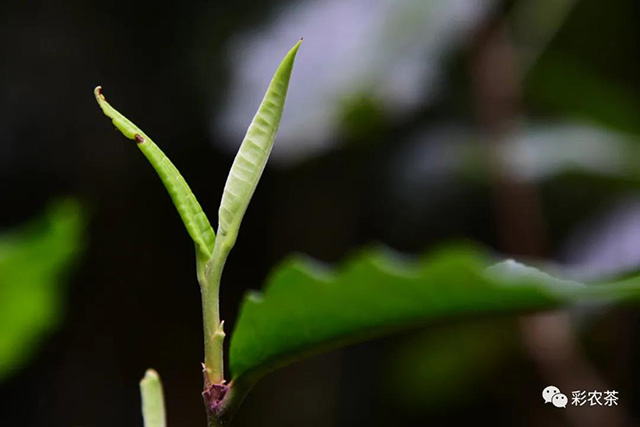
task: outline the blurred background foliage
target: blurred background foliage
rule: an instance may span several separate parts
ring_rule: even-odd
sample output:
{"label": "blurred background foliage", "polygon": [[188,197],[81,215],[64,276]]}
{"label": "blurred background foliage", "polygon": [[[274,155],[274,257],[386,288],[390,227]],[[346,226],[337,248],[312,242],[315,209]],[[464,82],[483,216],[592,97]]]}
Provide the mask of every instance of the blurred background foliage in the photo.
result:
{"label": "blurred background foliage", "polygon": [[82,235],[82,218],[79,205],[75,201],[68,200],[58,202],[49,207],[44,217],[24,225],[0,236],[0,315],[0,381],[29,360],[37,350],[45,335],[59,325],[62,312],[65,306],[65,293],[64,280],[81,247]]}
{"label": "blurred background foliage", "polygon": [[[274,154],[246,217],[223,282],[222,314],[230,331],[242,293],[260,287],[273,265],[293,251],[334,263],[360,245],[379,241],[405,253],[420,253],[446,240],[474,240],[502,255],[539,259],[566,275],[586,280],[632,274],[640,264],[640,196],[638,189],[640,58],[638,54],[640,4],[634,0],[477,0],[341,0],[129,2],[7,1],[0,4],[3,67],[0,75],[0,177],[4,191],[0,222],[5,234],[42,212],[50,199],[74,193],[92,212],[84,245],[74,246],[73,219],[52,219],[50,228],[34,226],[22,249],[30,259],[47,245],[61,244],[41,269],[34,264],[20,270],[32,286],[48,290],[53,307],[35,310],[37,315],[55,314],[44,335],[18,334],[28,347],[10,346],[14,360],[0,385],[0,426],[140,425],[137,382],[149,365],[159,371],[165,383],[170,425],[204,425],[198,368],[202,357],[199,293],[193,269],[192,245],[155,174],[131,145],[110,128],[92,98],[92,88],[101,83],[112,101],[159,143],[185,176],[213,223],[228,168],[277,62],[296,39],[304,37]],[[276,372],[259,384],[238,415],[237,426],[455,425],[487,420],[496,425],[626,425],[640,415],[639,333],[637,311],[590,308],[565,313],[434,327],[325,354]],[[542,404],[540,392],[549,382],[565,390],[614,388],[620,392],[620,407],[556,411]],[[28,292],[16,279],[1,283],[0,344],[18,335],[6,313],[27,314],[37,298],[4,298],[4,292]],[[49,276],[78,246],[86,249],[65,285]],[[56,333],[49,329],[61,317]]]}

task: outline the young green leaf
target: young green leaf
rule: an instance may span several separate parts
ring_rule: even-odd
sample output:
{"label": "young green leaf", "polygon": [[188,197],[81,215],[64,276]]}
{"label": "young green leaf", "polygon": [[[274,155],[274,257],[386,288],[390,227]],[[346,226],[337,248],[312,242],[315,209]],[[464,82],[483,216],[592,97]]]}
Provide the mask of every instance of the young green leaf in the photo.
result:
{"label": "young green leaf", "polygon": [[112,119],[113,124],[129,139],[137,141],[137,145],[156,171],[166,188],[183,221],[186,228],[196,246],[199,259],[207,262],[211,256],[215,242],[215,234],[209,222],[200,205],[186,182],[177,169],[167,157],[151,139],[134,124],[109,104],[101,92],[101,87],[97,86],[94,92],[97,100],[105,115]]}
{"label": "young green leaf", "polygon": [[404,328],[417,326],[430,322],[452,320],[473,316],[544,310],[583,301],[640,300],[640,279],[625,283],[591,286],[554,278],[538,270],[510,261],[499,264],[487,270],[487,259],[477,251],[456,249],[438,253],[416,262],[402,262],[385,251],[367,251],[353,258],[337,271],[328,271],[303,258],[290,259],[277,268],[267,283],[264,294],[251,293],[244,299],[231,341],[230,364],[233,382],[245,390],[262,375],[276,368],[308,355],[375,337]]}
{"label": "young green leaf", "polygon": [[144,427],[166,427],[166,420],[164,400],[162,385],[158,373],[152,369],[148,369],[145,374],[144,378],[139,383],[142,401],[142,410],[144,422]]}
{"label": "young green leaf", "polygon": [[218,236],[224,236],[229,246],[233,246],[243,217],[263,171],[273,145],[283,111],[290,78],[295,58],[302,40],[300,40],[288,53],[279,66],[268,88],[264,98],[249,128],[232,165],[224,190],[219,212],[219,221]]}
{"label": "young green leaf", "polygon": [[236,240],[241,222],[264,168],[272,148],[282,114],[294,61],[301,42],[301,39],[287,54],[280,64],[274,75],[263,100],[250,126],[233,163],[225,186],[219,211],[219,223],[217,239],[212,256],[206,266],[205,286],[202,287],[203,315],[205,334],[205,362],[204,375],[208,384],[220,384],[223,379],[223,342],[225,335],[219,316],[218,301],[219,286],[223,268],[227,257]]}

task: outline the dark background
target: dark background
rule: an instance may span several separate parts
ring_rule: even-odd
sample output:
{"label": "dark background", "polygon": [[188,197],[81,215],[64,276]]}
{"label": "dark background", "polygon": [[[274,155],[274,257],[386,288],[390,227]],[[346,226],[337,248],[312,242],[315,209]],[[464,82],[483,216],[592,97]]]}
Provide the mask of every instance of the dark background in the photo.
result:
{"label": "dark background", "polygon": [[[116,132],[97,107],[91,90],[100,83],[110,101],[155,139],[184,175],[214,224],[219,200],[242,131],[222,131],[221,115],[243,84],[234,81],[238,57],[282,19],[282,10],[313,4],[319,10],[333,2],[211,1],[204,2],[4,1],[0,6],[0,180],[2,187],[0,223],[7,230],[39,214],[51,199],[72,195],[82,201],[89,217],[86,248],[64,291],[66,306],[61,327],[42,338],[31,359],[0,384],[0,426],[141,426],[138,381],[148,366],[158,370],[164,382],[170,426],[203,425],[200,364],[203,355],[200,304],[192,244],[156,175],[132,143]],[[410,108],[396,107],[375,91],[350,94],[330,108],[338,112],[333,134],[308,137],[325,145],[287,160],[285,148],[268,166],[250,206],[223,278],[220,310],[230,332],[243,292],[260,288],[269,271],[286,255],[298,251],[333,264],[359,246],[379,242],[405,253],[421,253],[448,241],[475,241],[499,253],[553,261],[581,272],[630,273],[640,265],[640,226],[637,148],[640,130],[638,1],[630,0],[582,0],[555,14],[556,1],[537,2],[549,27],[538,40],[523,23],[535,23],[532,14],[518,21],[514,12],[523,2],[490,2],[460,33],[447,34],[433,65],[442,76],[429,96],[417,97]],[[601,310],[586,319],[583,312],[542,317],[499,319],[416,331],[322,355],[273,373],[257,386],[238,414],[236,426],[461,425],[480,421],[497,425],[633,425],[640,414],[638,310]],[[626,150],[610,149],[625,162],[619,169],[597,172],[604,153],[592,152],[592,169],[573,159],[544,178],[516,180],[493,157],[525,122],[558,123],[574,121],[621,136]],[[577,407],[563,412],[542,404],[540,393],[547,384],[564,382],[582,389],[618,389],[621,407],[597,409],[591,420]],[[246,97],[251,112],[282,55],[301,36],[305,36],[296,67],[318,55],[331,58],[333,46],[325,45],[317,25],[328,31],[339,24],[331,14],[316,16],[317,26],[262,55],[274,61],[258,69],[266,84]],[[307,81],[292,79],[290,94],[322,93],[323,75],[349,75],[334,59],[325,68],[307,69]],[[462,138],[473,148],[469,169],[460,170],[441,150]],[[426,356],[444,348],[457,349],[440,361]],[[407,80],[405,74],[383,74],[378,81]],[[287,139],[289,145],[309,146],[303,135]],[[282,125],[298,111],[288,103]],[[338,15],[357,27],[358,15]],[[379,61],[394,61],[381,45]],[[575,152],[590,154],[578,138]],[[447,2],[432,1],[434,15]],[[449,7],[466,8],[469,2],[455,1]],[[528,48],[540,51],[526,63]],[[405,46],[433,42],[417,39]],[[453,360],[465,352],[469,360]],[[304,105],[315,105],[310,94]],[[251,114],[238,120],[250,123]]]}

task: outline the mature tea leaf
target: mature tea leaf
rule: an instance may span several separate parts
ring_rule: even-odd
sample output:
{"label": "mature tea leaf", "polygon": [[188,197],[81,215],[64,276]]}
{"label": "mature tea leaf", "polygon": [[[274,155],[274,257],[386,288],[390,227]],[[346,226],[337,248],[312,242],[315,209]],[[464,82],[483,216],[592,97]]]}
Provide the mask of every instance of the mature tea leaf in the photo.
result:
{"label": "mature tea leaf", "polygon": [[336,271],[327,270],[305,258],[297,257],[289,259],[274,271],[263,293],[250,293],[244,300],[236,327],[231,338],[230,367],[233,377],[253,381],[269,371],[305,356],[406,328],[434,322],[448,321],[470,316],[491,315],[549,309],[581,301],[602,301],[636,299],[640,297],[640,280],[613,285],[588,286],[580,283],[558,279],[531,267],[508,261],[487,269],[488,259],[477,251],[466,249],[449,249],[413,262],[403,261],[384,250],[368,250],[350,259]]}

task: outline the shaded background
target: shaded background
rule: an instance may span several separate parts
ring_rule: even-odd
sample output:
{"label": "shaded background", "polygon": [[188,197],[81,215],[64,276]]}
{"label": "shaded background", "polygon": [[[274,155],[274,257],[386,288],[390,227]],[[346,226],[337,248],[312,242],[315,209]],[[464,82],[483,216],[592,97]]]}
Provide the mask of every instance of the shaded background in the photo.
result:
{"label": "shaded background", "polygon": [[[635,0],[406,1],[358,0],[255,1],[162,3],[142,2],[4,1],[0,6],[2,65],[0,75],[0,172],[3,193],[0,225],[8,231],[41,213],[50,201],[70,195],[81,200],[89,222],[83,252],[55,293],[62,303],[56,328],[44,333],[0,381],[0,426],[140,426],[138,382],[147,367],[158,369],[164,381],[170,426],[204,425],[199,367],[203,353],[200,306],[192,245],[162,185],[134,145],[116,132],[94,102],[92,89],[100,83],[108,99],[156,140],[185,176],[213,223],[227,173],[244,132],[280,59],[301,35],[305,38],[295,67],[276,148],[243,223],[242,232],[225,271],[221,300],[222,316],[230,332],[243,291],[259,288],[270,270],[286,255],[297,251],[334,264],[359,245],[381,242],[405,253],[421,253],[449,241],[471,240],[502,254],[546,261],[571,278],[596,279],[634,273],[640,264],[640,114],[638,4]],[[638,310],[596,310],[436,326],[316,357],[271,374],[256,387],[237,416],[237,426],[459,425],[481,420],[497,425],[634,425],[640,411]],[[621,406],[557,410],[541,404],[540,391],[551,382],[564,390],[618,390]],[[0,311],[16,303],[0,293]]]}

